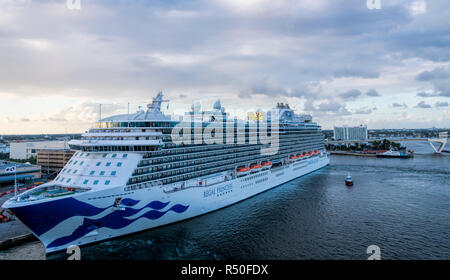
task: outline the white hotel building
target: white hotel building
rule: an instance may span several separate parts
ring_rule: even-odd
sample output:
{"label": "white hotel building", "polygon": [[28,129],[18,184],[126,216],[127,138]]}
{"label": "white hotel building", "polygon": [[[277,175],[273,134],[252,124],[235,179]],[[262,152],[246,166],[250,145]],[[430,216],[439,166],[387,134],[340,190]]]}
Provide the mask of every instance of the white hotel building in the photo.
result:
{"label": "white hotel building", "polygon": [[69,149],[69,145],[68,145],[67,141],[39,141],[35,142],[10,142],[10,159],[29,159],[37,156],[37,150],[44,149],[48,150]]}
{"label": "white hotel building", "polygon": [[368,133],[367,126],[361,125],[359,126],[350,127],[348,126],[338,127],[334,127],[334,139],[337,140],[367,140],[368,138]]}

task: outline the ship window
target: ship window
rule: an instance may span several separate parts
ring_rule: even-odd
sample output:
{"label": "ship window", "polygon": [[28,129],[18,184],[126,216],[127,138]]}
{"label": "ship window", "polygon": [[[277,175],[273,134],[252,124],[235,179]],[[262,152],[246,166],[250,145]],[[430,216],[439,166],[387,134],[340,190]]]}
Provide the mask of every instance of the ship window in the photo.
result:
{"label": "ship window", "polygon": [[78,161],[76,161],[75,160],[74,165],[78,163]]}
{"label": "ship window", "polygon": [[117,167],[119,167],[123,164],[120,162],[119,162],[117,163]]}
{"label": "ship window", "polygon": [[71,180],[71,179],[72,178],[67,179],[66,183],[67,182],[68,184]]}
{"label": "ship window", "polygon": [[70,169],[66,172],[69,173],[71,172],[71,169]]}
{"label": "ship window", "polygon": [[109,185],[110,181],[111,180],[106,180],[105,183],[105,185]]}
{"label": "ship window", "polygon": [[105,158],[107,155],[108,154],[103,154],[103,158]]}
{"label": "ship window", "polygon": [[105,166],[110,166],[111,164],[111,162],[109,162],[105,164],[107,165]]}
{"label": "ship window", "polygon": [[87,184],[89,180],[84,180],[83,184]]}
{"label": "ship window", "polygon": [[101,162],[97,162],[96,166],[100,166]]}
{"label": "ship window", "polygon": [[99,181],[97,180],[96,180],[92,183],[95,185],[97,185]]}
{"label": "ship window", "polygon": [[118,155],[116,154],[114,154],[113,153],[112,158],[114,158]]}
{"label": "ship window", "polygon": [[127,158],[127,154],[123,154],[123,158]]}
{"label": "ship window", "polygon": [[72,162],[72,160],[70,160],[69,163],[70,165]]}
{"label": "ship window", "polygon": [[90,174],[90,175],[94,175],[95,171],[91,171]]}
{"label": "ship window", "polygon": [[77,172],[77,170],[74,170],[73,174],[76,174]]}
{"label": "ship window", "polygon": [[80,166],[84,164],[84,161],[81,161],[80,164]]}
{"label": "ship window", "polygon": [[112,171],[111,173],[111,177],[112,176],[116,175],[116,171]]}
{"label": "ship window", "polygon": [[105,174],[105,171],[101,171],[99,175],[101,175],[101,176]]}

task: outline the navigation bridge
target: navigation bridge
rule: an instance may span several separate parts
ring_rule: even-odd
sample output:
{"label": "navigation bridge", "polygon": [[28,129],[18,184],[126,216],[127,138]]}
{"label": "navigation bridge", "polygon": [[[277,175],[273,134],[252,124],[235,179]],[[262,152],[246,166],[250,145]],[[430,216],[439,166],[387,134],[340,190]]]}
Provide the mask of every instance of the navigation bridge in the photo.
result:
{"label": "navigation bridge", "polygon": [[[449,139],[448,136],[448,132],[440,132],[438,138],[386,138],[386,140],[397,142],[415,141],[428,142],[435,152],[435,153],[439,154],[444,151],[444,147],[445,147]],[[344,144],[348,145],[354,143],[364,143],[371,142],[380,141],[380,139],[369,139],[365,140],[338,140],[328,141],[325,143],[330,144]],[[434,143],[438,143],[440,145],[436,148],[435,144]]]}

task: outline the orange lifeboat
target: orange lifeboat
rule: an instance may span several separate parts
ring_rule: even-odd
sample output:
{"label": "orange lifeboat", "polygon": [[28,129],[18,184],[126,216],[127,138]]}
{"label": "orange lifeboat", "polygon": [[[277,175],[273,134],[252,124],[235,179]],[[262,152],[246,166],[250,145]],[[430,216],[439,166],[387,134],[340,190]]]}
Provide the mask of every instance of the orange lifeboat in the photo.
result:
{"label": "orange lifeboat", "polygon": [[237,176],[242,176],[246,175],[250,172],[250,168],[248,167],[239,167],[241,168],[237,168],[236,172]]}
{"label": "orange lifeboat", "polygon": [[250,166],[251,172],[257,172],[261,170],[262,166],[263,165],[258,164],[254,164]]}
{"label": "orange lifeboat", "polygon": [[263,162],[262,165],[262,169],[264,170],[268,169],[272,166],[272,162],[268,161],[267,162]]}

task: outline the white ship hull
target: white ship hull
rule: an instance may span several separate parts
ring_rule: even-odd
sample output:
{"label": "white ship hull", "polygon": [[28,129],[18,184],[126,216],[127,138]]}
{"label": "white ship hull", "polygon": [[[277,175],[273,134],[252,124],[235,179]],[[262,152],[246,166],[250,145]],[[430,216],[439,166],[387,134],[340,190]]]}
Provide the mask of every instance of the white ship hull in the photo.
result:
{"label": "white ship hull", "polygon": [[[195,217],[233,204],[321,168],[329,164],[329,159],[325,153],[321,156],[316,156],[301,161],[237,178],[205,187],[192,187],[172,192],[165,192],[163,186],[139,189],[128,193],[124,193],[124,186],[112,188],[92,193],[82,193],[70,198],[62,198],[55,202],[55,215],[61,214],[60,221],[55,225],[41,234],[33,232],[44,245],[47,253],[64,250],[71,245],[83,245],[141,231]],[[128,206],[121,205],[117,207],[111,206],[116,196],[128,202]],[[76,203],[73,208],[82,209],[77,213],[67,213],[57,207],[70,208],[71,203]],[[88,216],[82,215],[83,210],[86,206],[92,210]],[[46,207],[44,202],[40,202],[41,207]]]}

